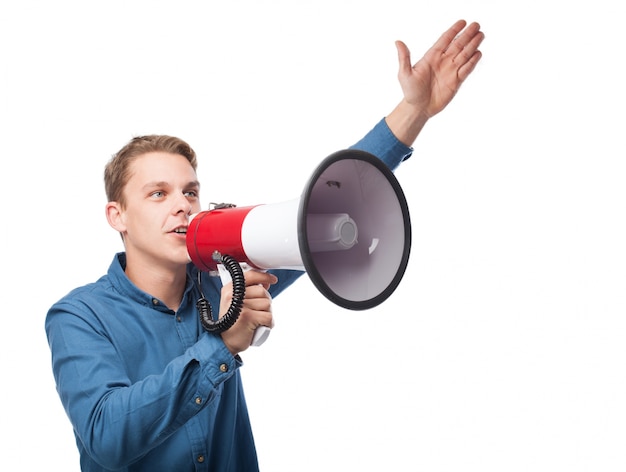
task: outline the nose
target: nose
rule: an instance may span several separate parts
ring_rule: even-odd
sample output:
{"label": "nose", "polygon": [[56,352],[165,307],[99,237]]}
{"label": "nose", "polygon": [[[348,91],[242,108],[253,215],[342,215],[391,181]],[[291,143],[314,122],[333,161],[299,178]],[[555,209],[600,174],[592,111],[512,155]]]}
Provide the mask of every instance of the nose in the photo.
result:
{"label": "nose", "polygon": [[180,210],[181,211],[187,216],[190,216],[192,213],[192,205],[188,203],[185,207]]}
{"label": "nose", "polygon": [[193,208],[191,203],[185,197],[181,197],[176,203],[174,214],[175,213],[177,214],[182,212],[183,213],[188,216],[192,214],[192,210]]}

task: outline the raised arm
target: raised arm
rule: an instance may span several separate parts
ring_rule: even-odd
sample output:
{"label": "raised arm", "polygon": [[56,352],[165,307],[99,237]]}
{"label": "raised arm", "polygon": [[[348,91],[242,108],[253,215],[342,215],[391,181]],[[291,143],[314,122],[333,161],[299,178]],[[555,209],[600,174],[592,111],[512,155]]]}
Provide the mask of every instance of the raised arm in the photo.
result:
{"label": "raised arm", "polygon": [[408,47],[401,41],[396,41],[399,64],[398,77],[403,93],[403,97],[396,107],[356,144],[352,148],[364,150],[378,157],[393,170],[412,155],[412,145],[428,120],[441,111],[449,104],[483,55],[478,49],[484,37],[478,23],[471,23],[467,28],[465,20],[459,20],[441,36],[419,61],[412,66]]}

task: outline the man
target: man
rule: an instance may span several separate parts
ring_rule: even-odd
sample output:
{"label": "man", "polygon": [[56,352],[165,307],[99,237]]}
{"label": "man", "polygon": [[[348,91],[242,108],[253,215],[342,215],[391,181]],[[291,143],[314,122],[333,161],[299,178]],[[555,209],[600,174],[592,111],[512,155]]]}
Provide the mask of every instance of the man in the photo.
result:
{"label": "man", "polygon": [[[109,224],[122,235],[125,251],[115,256],[107,274],[92,284],[75,289],[50,308],[45,325],[52,354],[52,364],[59,394],[74,429],[83,471],[255,471],[259,468],[239,372],[242,362],[239,354],[249,347],[257,326],[272,326],[271,299],[303,274],[297,271],[250,271],[245,274],[246,291],[242,309],[234,326],[220,334],[209,334],[202,329],[195,303],[203,294],[213,307],[219,307],[219,317],[227,311],[232,298],[232,284],[222,285],[216,277],[198,278],[197,270],[188,260],[185,235],[190,215],[200,210],[195,152],[182,139],[168,136],[146,136],[134,138],[110,160],[105,169],[106,213]],[[446,107],[482,56],[478,48],[484,37],[478,24],[459,21],[446,31],[422,59],[412,66],[408,47],[398,40],[399,80],[405,97],[388,116],[379,122],[354,148],[371,152],[393,169],[413,153],[410,147],[428,120]]]}

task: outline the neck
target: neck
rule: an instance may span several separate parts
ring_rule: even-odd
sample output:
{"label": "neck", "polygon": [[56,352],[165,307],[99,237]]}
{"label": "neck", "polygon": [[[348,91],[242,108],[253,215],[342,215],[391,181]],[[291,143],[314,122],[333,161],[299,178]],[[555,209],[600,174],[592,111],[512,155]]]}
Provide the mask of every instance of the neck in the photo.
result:
{"label": "neck", "polygon": [[162,267],[157,264],[149,264],[144,261],[131,260],[127,255],[127,263],[125,271],[127,276],[138,288],[162,301],[170,309],[177,311],[180,305],[186,284],[186,266],[179,266],[171,269]]}

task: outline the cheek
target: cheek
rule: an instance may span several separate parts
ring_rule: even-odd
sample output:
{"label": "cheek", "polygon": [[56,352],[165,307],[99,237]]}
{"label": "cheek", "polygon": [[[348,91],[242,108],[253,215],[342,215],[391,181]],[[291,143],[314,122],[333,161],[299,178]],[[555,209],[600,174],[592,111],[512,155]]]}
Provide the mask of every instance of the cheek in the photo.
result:
{"label": "cheek", "polygon": [[151,215],[146,211],[136,211],[130,210],[124,213],[123,223],[128,233],[144,232],[158,223],[155,215]]}

